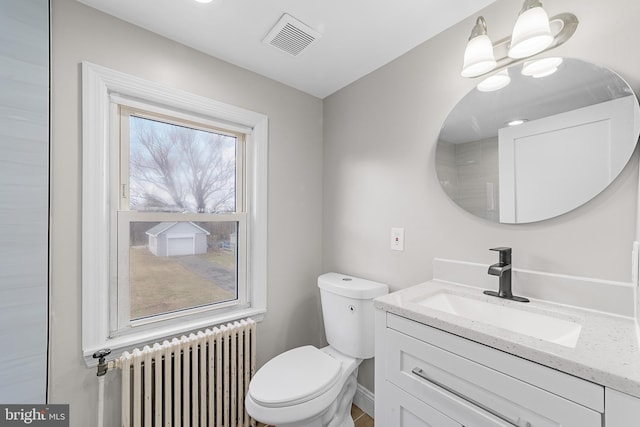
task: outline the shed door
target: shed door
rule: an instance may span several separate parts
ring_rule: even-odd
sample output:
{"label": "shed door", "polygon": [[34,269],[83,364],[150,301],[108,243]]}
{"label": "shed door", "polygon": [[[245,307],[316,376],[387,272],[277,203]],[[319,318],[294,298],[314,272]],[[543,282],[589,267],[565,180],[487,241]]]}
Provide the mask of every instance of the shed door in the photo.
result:
{"label": "shed door", "polygon": [[189,255],[194,255],[194,237],[168,237],[168,245],[167,254],[168,256]]}

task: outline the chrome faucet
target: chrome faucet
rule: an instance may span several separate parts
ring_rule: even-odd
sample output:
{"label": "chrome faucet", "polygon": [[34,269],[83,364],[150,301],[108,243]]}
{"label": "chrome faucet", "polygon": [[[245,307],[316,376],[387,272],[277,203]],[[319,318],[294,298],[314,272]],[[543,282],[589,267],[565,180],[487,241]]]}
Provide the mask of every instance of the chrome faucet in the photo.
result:
{"label": "chrome faucet", "polygon": [[498,247],[490,249],[490,250],[499,252],[499,262],[488,267],[488,274],[500,277],[499,278],[499,292],[485,290],[484,294],[520,302],[530,302],[527,298],[512,295],[512,272],[511,257],[512,249],[508,247]]}

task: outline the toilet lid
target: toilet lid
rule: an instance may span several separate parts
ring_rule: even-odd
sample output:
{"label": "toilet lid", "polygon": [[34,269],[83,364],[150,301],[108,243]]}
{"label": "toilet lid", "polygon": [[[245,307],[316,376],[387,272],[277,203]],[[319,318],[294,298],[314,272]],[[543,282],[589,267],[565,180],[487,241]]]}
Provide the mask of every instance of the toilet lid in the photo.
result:
{"label": "toilet lid", "polygon": [[258,370],[250,383],[249,392],[255,402],[264,406],[275,407],[294,405],[308,401],[324,393],[338,381],[340,374],[341,363],[326,353],[312,346],[305,346],[290,350],[275,357]]}

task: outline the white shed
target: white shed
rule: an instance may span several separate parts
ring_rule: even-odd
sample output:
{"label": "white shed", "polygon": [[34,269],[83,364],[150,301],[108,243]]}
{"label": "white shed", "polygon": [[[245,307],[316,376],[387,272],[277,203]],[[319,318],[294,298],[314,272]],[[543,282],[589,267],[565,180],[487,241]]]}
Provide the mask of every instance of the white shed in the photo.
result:
{"label": "white shed", "polygon": [[191,222],[163,222],[147,230],[149,250],[156,256],[168,256],[189,255],[202,254],[207,252],[207,237],[210,233],[201,227]]}

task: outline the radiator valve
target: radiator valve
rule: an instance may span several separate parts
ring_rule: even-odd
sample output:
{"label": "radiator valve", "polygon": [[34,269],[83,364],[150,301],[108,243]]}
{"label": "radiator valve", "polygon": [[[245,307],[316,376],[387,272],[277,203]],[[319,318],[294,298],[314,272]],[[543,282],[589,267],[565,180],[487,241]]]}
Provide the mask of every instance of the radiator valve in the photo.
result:
{"label": "radiator valve", "polygon": [[109,349],[103,349],[98,351],[93,354],[93,358],[98,359],[97,372],[97,376],[105,376],[108,370],[108,365],[105,359],[112,351]]}

